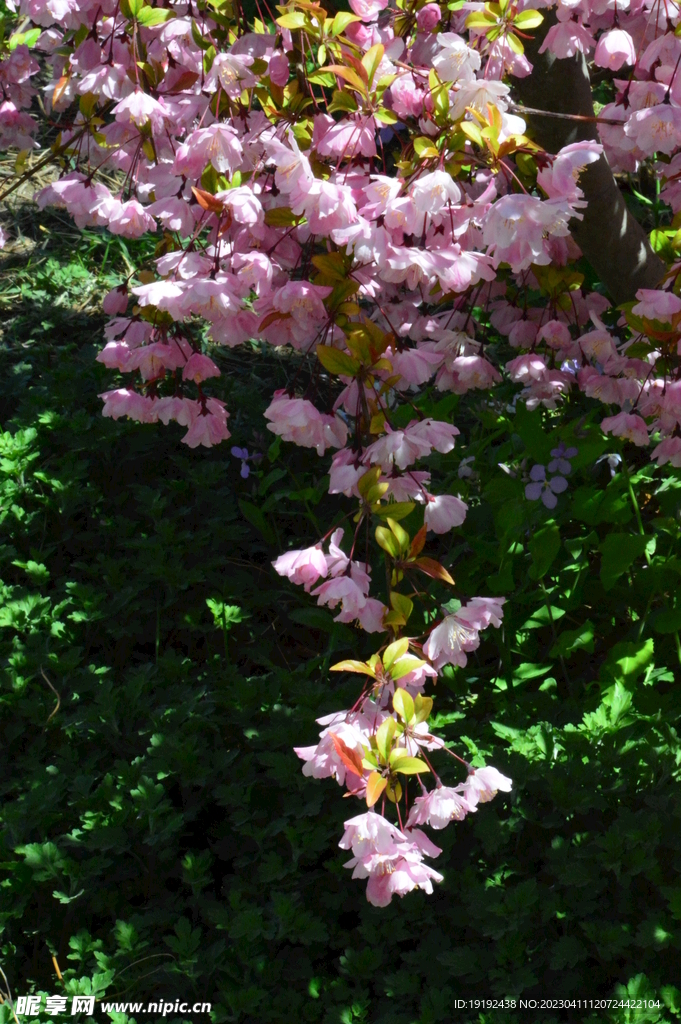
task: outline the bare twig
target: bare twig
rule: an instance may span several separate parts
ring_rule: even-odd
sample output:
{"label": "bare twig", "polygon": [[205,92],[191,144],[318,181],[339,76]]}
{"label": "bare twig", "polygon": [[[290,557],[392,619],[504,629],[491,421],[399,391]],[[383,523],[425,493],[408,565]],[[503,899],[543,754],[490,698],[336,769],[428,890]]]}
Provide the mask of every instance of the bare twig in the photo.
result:
{"label": "bare twig", "polygon": [[[61,702],[60,696],[53,685],[45,674],[42,665],[40,670],[43,678],[56,697],[57,701],[56,705],[45,723],[45,729],[49,723],[59,710]],[[57,972],[60,970],[55,965]]]}
{"label": "bare twig", "polygon": [[549,111],[517,104],[509,103],[509,109],[514,113],[521,114],[525,113],[537,116],[543,116],[549,118],[563,119],[573,121],[595,123],[613,125],[622,127],[624,123],[622,120],[587,115],[573,114]]}

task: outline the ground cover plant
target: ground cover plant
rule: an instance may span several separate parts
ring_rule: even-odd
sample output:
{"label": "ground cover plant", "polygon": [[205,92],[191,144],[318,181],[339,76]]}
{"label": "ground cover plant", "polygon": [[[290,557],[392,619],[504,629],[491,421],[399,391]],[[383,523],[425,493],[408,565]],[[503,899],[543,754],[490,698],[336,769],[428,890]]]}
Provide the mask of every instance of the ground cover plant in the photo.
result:
{"label": "ground cover plant", "polygon": [[[16,152],[1,197],[18,196],[0,242],[6,248],[4,590],[0,626],[6,639],[7,697],[6,956],[38,988],[50,977],[70,994],[96,995],[101,1011],[127,1016],[121,997],[137,987],[182,1002],[185,984],[218,992],[214,1018],[422,1020],[514,1018],[521,997],[567,999],[540,1012],[658,1020],[678,1017],[678,747],[675,677],[681,664],[678,470],[681,466],[678,9],[666,6],[487,4],[352,1],[350,12],[295,0],[285,6],[27,2],[6,7],[2,31],[0,145]],[[27,1014],[7,979],[2,1013]]]}
{"label": "ground cover plant", "polygon": [[[550,512],[524,495],[525,484],[498,467],[513,453],[539,465],[559,441],[520,405],[493,424],[482,407],[467,422],[475,464],[494,503],[473,502],[480,485],[454,452],[442,457],[441,472],[466,487],[472,510],[453,543],[444,538],[438,556],[462,579],[505,578],[508,604],[503,630],[492,631],[467,664],[438,680],[436,729],[476,764],[491,761],[515,781],[512,794],[442,834],[444,879],[433,898],[417,892],[385,909],[373,908],[347,879],[336,845],[345,810],[328,783],[304,780],[290,746],[315,737],[315,719],[354,699],[354,686],[326,670],[343,656],[367,656],[372,646],[276,576],[269,563],[325,514],[325,482],[295,448],[285,452],[262,432],[263,383],[287,383],[288,361],[270,358],[263,381],[251,361],[223,355],[234,440],[263,456],[247,479],[225,445],[195,454],[178,445],[179,432],[100,418],[97,397],[108,372],[93,360],[101,323],[92,311],[123,258],[116,250],[99,277],[107,239],[94,233],[63,248],[64,223],[47,220],[48,246],[10,257],[3,275],[3,581],[2,966],[14,992],[96,992],[101,1001],[210,998],[216,1021],[279,1021],[510,1021],[527,1019],[527,1011],[452,1009],[454,999],[531,997],[653,999],[652,1009],[544,1010],[541,1020],[675,1021],[678,1017],[677,965],[679,940],[678,665],[674,610],[663,595],[677,589],[678,479],[629,460],[627,480],[611,448],[580,414],[563,444],[581,448],[570,476],[570,501]],[[638,534],[638,506],[652,565],[621,546]],[[30,217],[23,229],[43,243],[45,235]],[[53,953],[65,980],[55,978]]]}

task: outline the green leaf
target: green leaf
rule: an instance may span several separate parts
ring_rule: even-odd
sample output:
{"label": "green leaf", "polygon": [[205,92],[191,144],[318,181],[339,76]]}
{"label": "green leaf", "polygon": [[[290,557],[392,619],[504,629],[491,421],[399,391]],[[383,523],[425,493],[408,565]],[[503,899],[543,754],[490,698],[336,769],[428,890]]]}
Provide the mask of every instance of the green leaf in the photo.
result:
{"label": "green leaf", "polygon": [[144,27],[153,27],[164,23],[176,16],[173,10],[161,8],[154,8],[146,6],[141,9],[137,17],[137,22]]}
{"label": "green leaf", "polygon": [[569,658],[571,654],[578,650],[584,650],[590,653],[594,652],[594,627],[592,621],[588,620],[578,629],[565,631],[561,633],[550,652],[550,657],[558,657]]}
{"label": "green leaf", "polygon": [[318,345],[316,350],[318,359],[327,370],[334,374],[352,377],[357,373],[359,365],[350,355],[331,346],[322,345]]}
{"label": "green leaf", "polygon": [[601,680],[632,681],[645,670],[652,660],[654,655],[654,642],[651,638],[643,642],[624,642],[616,644],[610,651],[600,670]]}
{"label": "green leaf", "polygon": [[249,522],[259,531],[268,544],[273,545],[276,543],[276,538],[272,529],[261,510],[256,506],[250,502],[240,499],[238,503],[243,516]]}
{"label": "green leaf", "polygon": [[560,531],[556,523],[551,523],[535,533],[528,543],[533,563],[529,570],[529,574],[532,579],[541,579],[547,572],[557,555],[561,545]]}
{"label": "green leaf", "polygon": [[423,660],[411,655],[406,655],[395,662],[391,669],[391,675],[394,681],[401,678],[425,664]]}
{"label": "green leaf", "polygon": [[376,528],[375,534],[377,542],[382,549],[395,559],[399,558],[400,552],[400,547],[398,542],[392,531],[386,527],[380,526]]}
{"label": "green leaf", "polygon": [[519,13],[513,20],[514,28],[524,31],[539,27],[543,21],[543,16],[539,11],[533,10],[526,10]]}
{"label": "green leaf", "polygon": [[391,502],[372,509],[373,513],[382,518],[389,517],[396,521],[403,519],[412,512],[416,504],[413,502]]}
{"label": "green leaf", "polygon": [[393,738],[397,728],[397,724],[394,718],[390,717],[383,721],[379,727],[375,736],[377,748],[384,761],[388,760]]}
{"label": "green leaf", "polygon": [[670,634],[681,630],[681,608],[673,609],[666,606],[656,614],[653,626],[655,632],[662,634]]}
{"label": "green leaf", "polygon": [[409,648],[409,642],[408,638],[401,638],[388,645],[383,655],[382,660],[384,666],[386,670],[390,670],[394,662],[398,659],[403,657],[407,652]]}
{"label": "green leaf", "polygon": [[612,589],[620,576],[624,574],[634,561],[644,553],[649,537],[625,533],[610,533],[599,547],[602,553],[600,576],[605,591]]}
{"label": "green leaf", "polygon": [[35,28],[24,32],[16,33],[9,38],[8,43],[8,47],[10,51],[14,51],[19,45],[25,45],[30,49],[35,45],[41,34],[41,28]]}
{"label": "green leaf", "polygon": [[406,723],[410,722],[414,715],[414,701],[410,694],[405,689],[397,688],[393,697],[393,708]]}
{"label": "green leaf", "polygon": [[402,750],[395,750],[391,756],[390,760],[391,768],[395,771],[405,774],[413,774],[429,772],[430,770],[425,762],[415,757],[410,756]]}
{"label": "green leaf", "polygon": [[299,11],[295,11],[286,14],[276,19],[276,24],[283,28],[294,30],[302,28],[306,25],[307,20],[306,15]]}
{"label": "green leaf", "polygon": [[339,11],[333,19],[331,27],[331,35],[335,37],[343,33],[350,24],[361,21],[360,17],[349,12],[345,11]]}

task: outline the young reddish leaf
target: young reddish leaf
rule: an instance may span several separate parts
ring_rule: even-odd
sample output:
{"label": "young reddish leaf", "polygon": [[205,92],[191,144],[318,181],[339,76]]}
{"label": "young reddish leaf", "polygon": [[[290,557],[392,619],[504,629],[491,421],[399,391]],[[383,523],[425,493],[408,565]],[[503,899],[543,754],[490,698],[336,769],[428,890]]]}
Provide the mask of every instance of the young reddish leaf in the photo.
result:
{"label": "young reddish leaf", "polygon": [[212,195],[202,189],[192,186],[192,192],[198,203],[202,208],[208,212],[218,214],[222,213],[223,209],[223,205],[221,201],[217,199]]}
{"label": "young reddish leaf", "polygon": [[427,533],[427,528],[424,524],[413,538],[410,550],[410,557],[415,558],[420,554],[425,544]]}
{"label": "young reddish leaf", "polygon": [[451,585],[454,585],[454,580],[446,569],[437,561],[428,557],[420,557],[415,560],[413,564],[417,566],[423,572],[431,578],[438,579]]}
{"label": "young reddish leaf", "polygon": [[326,72],[330,72],[343,79],[354,89],[362,95],[366,96],[366,87],[364,83],[356,72],[350,68],[345,67],[341,65],[331,65],[324,69]]}
{"label": "young reddish leaf", "polygon": [[273,311],[273,312],[264,317],[258,326],[258,330],[262,331],[272,324],[283,319],[291,319],[291,313],[282,313],[278,311]]}
{"label": "young reddish leaf", "polygon": [[363,775],[362,756],[356,751],[348,746],[340,737],[333,733],[330,733],[336,752],[344,765],[352,772],[361,778]]}

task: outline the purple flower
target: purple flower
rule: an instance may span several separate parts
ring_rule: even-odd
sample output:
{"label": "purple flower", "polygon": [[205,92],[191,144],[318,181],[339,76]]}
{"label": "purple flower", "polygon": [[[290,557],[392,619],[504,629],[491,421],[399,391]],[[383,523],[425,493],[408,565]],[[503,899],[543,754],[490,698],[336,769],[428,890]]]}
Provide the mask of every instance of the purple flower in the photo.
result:
{"label": "purple flower", "polygon": [[262,459],[262,455],[259,453],[249,454],[248,449],[235,446],[231,448],[231,453],[233,456],[242,460],[240,475],[243,479],[247,479],[250,473],[249,461],[257,463]]}
{"label": "purple flower", "polygon": [[525,494],[526,498],[533,501],[541,498],[543,504],[550,509],[556,508],[557,500],[556,495],[565,491],[568,485],[566,479],[562,476],[555,476],[547,481],[545,467],[541,465],[534,465],[530,473],[531,482],[525,487]]}
{"label": "purple flower", "polygon": [[578,453],[578,449],[575,447],[566,448],[562,441],[556,449],[551,450],[551,455],[555,457],[548,465],[548,471],[551,473],[559,473],[567,476],[572,470],[571,464],[569,460],[575,457]]}

